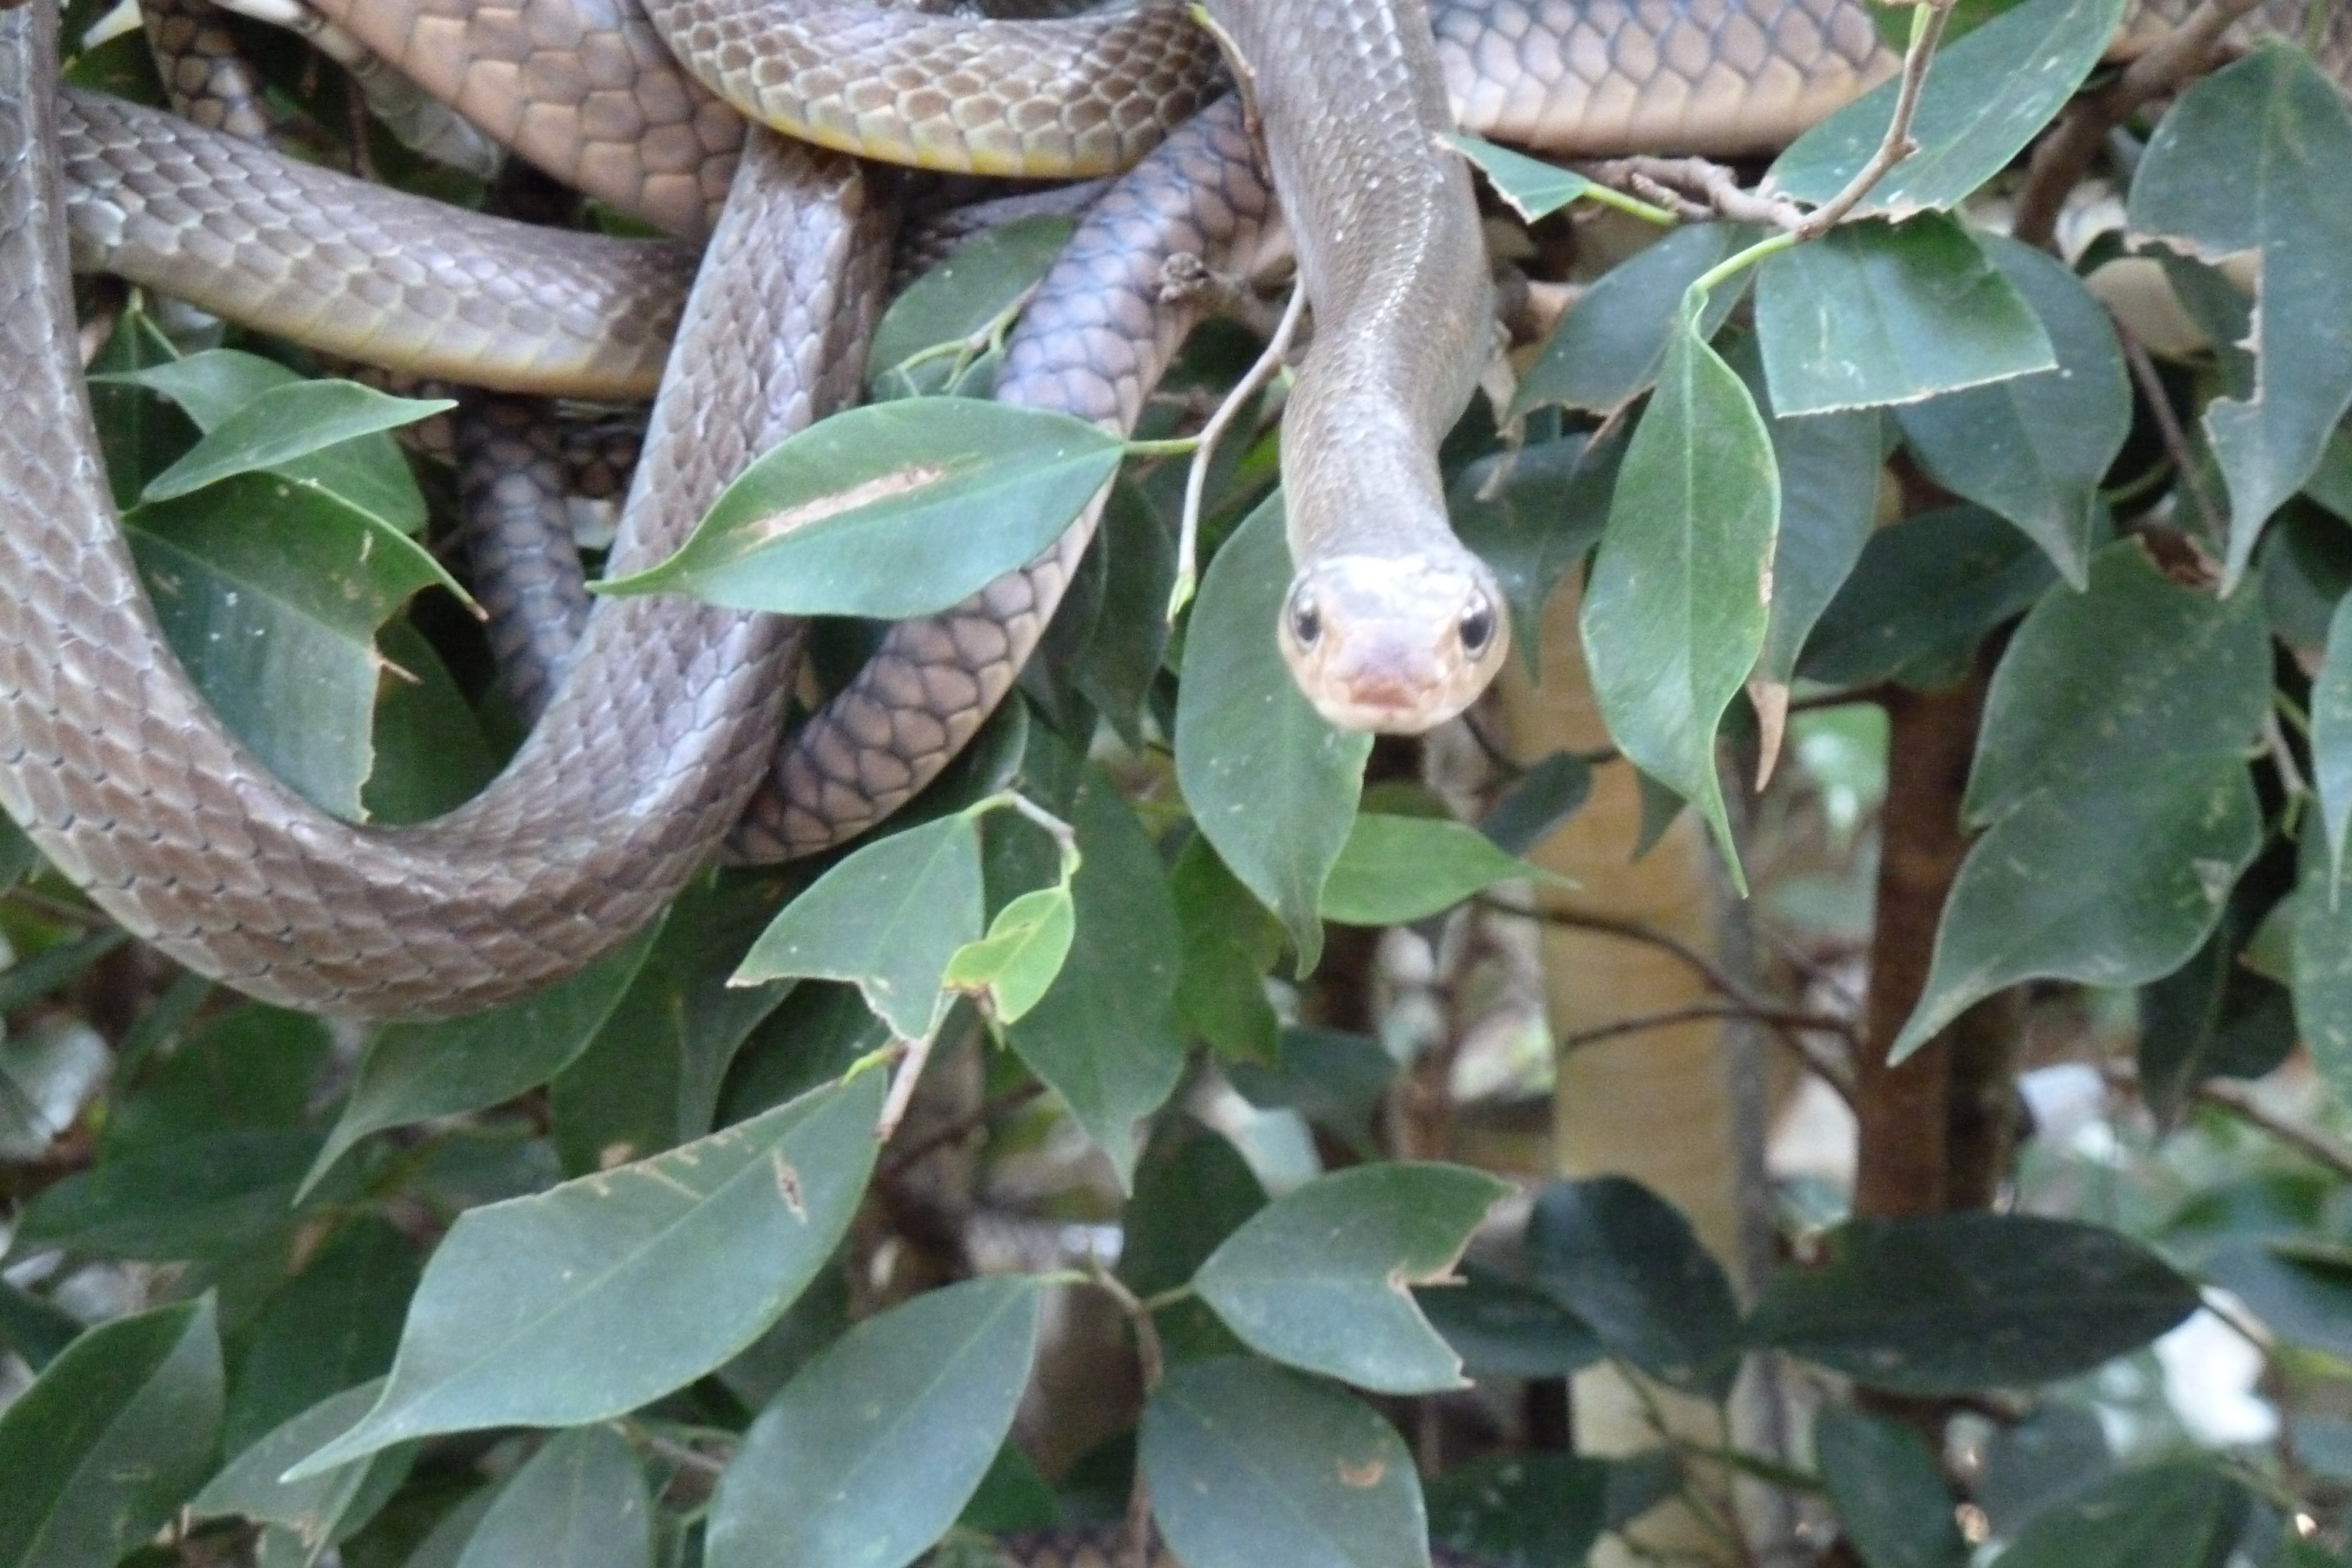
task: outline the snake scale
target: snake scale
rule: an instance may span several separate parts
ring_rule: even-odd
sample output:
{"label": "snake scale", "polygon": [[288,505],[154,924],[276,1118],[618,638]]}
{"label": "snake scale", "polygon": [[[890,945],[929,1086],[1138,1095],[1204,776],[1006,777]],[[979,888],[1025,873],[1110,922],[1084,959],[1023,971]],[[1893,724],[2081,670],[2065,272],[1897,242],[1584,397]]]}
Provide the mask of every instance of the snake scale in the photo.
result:
{"label": "snake scale", "polygon": [[[353,827],[317,812],[263,773],[189,690],[154,628],[97,476],[72,340],[62,217],[73,208],[76,258],[141,276],[128,253],[152,250],[154,283],[244,318],[238,300],[205,298],[197,274],[291,305],[257,323],[291,336],[336,328],[367,341],[320,345],[520,390],[643,389],[657,363],[669,373],[615,561],[655,559],[749,455],[851,395],[870,290],[888,224],[854,162],[760,133],[670,61],[645,18],[604,0],[331,0],[324,10],[552,172],[688,235],[719,224],[690,303],[677,306],[688,252],[376,205],[378,193],[289,165],[120,104],[48,93],[42,4],[9,13],[0,134],[0,351],[44,417],[0,430],[0,804],[126,928],[257,997],[324,1012],[425,1018],[472,1011],[577,967],[642,924],[728,831],[755,857],[816,848],[866,825],[921,786],[1009,685],[1075,564],[1091,519],[1034,563],[943,616],[894,629],[874,665],[772,761],[793,629],[666,601],[603,606],[591,619],[565,685],[506,775],[457,813],[414,829]],[[1344,645],[1356,555],[1422,556],[1415,580],[1454,579],[1416,635],[1371,648],[1339,716],[1379,723],[1413,681],[1398,671],[1447,636],[1477,665],[1500,653],[1484,573],[1428,518],[1385,546],[1376,504],[1402,495],[1426,514],[1434,476],[1422,453],[1468,394],[1485,291],[1460,170],[1416,142],[1441,114],[1435,77],[1466,128],[1555,151],[1744,151],[1780,141],[1888,66],[1853,0],[1586,0],[1225,3],[1213,7],[1251,66],[1319,328],[1285,448],[1301,583],[1284,619],[1286,643]],[[1013,120],[1067,173],[1118,165],[1163,128],[1092,85],[1111,79],[1181,109],[1202,92],[1207,54],[1165,0],[1104,20],[991,25],[817,3],[772,36],[752,31],[753,0],[656,0],[650,13],[716,90],[839,144],[883,126],[924,157],[961,137],[971,168],[1003,168],[989,126]],[[1229,110],[1169,141],[1087,225],[1011,346],[1004,394],[1124,424],[1186,323],[1156,308],[1139,257],[1186,249],[1230,267],[1278,240],[1264,186]],[[792,252],[761,307],[733,278],[760,189],[771,256]],[[664,430],[709,423],[717,389],[765,395],[738,434],[666,443]],[[1316,440],[1315,358],[1345,367],[1325,383],[1386,394],[1325,416]],[[1411,244],[1360,262],[1346,239],[1418,224]],[[1433,319],[1444,342],[1433,372],[1396,345]],[[757,317],[785,346],[747,365],[744,323]],[[1138,63],[1151,38],[1176,64]]]}

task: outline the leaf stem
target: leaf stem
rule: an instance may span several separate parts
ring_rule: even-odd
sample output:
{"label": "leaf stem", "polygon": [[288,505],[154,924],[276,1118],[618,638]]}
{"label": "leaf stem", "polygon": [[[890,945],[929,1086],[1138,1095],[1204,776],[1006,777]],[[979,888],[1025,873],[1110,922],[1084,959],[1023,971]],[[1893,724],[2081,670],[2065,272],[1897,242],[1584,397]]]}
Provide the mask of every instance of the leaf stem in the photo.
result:
{"label": "leaf stem", "polygon": [[1209,468],[1223,434],[1239,413],[1280,367],[1288,350],[1302,315],[1306,299],[1303,285],[1295,281],[1282,316],[1257,361],[1228,392],[1198,435],[1188,471],[1177,551],[1177,574],[1166,612],[1166,619],[1172,623],[1197,590],[1197,554],[1200,517]]}

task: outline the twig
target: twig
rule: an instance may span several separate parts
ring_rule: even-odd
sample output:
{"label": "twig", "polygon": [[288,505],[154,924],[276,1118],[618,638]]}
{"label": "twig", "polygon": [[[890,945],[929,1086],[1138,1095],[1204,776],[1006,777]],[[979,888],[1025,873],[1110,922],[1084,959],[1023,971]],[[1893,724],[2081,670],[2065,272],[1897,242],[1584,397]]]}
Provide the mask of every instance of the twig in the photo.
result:
{"label": "twig", "polygon": [[894,1070],[890,1088],[876,1127],[877,1143],[887,1143],[895,1133],[907,1112],[919,1080],[936,1044],[940,1030],[936,1024],[917,1040],[907,1042],[904,1053]]}
{"label": "twig", "polygon": [[929,1155],[1024,1107],[1044,1093],[1044,1084],[1032,1081],[1000,1093],[967,1113],[932,1130],[902,1149],[894,1150],[874,1177],[877,1184],[892,1183]]}
{"label": "twig", "polygon": [[2263,733],[2264,744],[2280,776],[2282,783],[2291,797],[2305,797],[2312,793],[2311,788],[2295,760],[2274,705],[2264,709]]}
{"label": "twig", "polygon": [[1661,205],[1683,219],[1700,222],[1714,217],[1790,230],[1804,221],[1804,213],[1788,197],[1743,189],[1733,169],[1700,157],[1674,158],[1633,156],[1578,166],[1576,171],[1599,184],[1627,191]]}
{"label": "twig", "polygon": [[1570,1032],[1559,1038],[1557,1048],[1563,1052],[1618,1037],[1690,1022],[1730,1019],[1752,1021],[1784,1030],[1834,1034],[1852,1041],[1856,1032],[1852,1021],[1833,1016],[1796,1009],[1755,1007],[1734,1001],[1709,1003],[1696,1003],[1654,1013],[1624,1018]]}
{"label": "twig", "polygon": [[[1111,1298],[1126,1316],[1135,1334],[1139,1365],[1144,1393],[1149,1396],[1164,1375],[1166,1359],[1149,1303],[1139,1299],[1096,1257],[1088,1257],[1090,1281]],[[1149,1568],[1151,1555],[1151,1505],[1143,1473],[1139,1466],[1132,1482],[1123,1531],[1122,1568]]]}
{"label": "twig", "polygon": [[1893,113],[1880,145],[1843,190],[1809,214],[1790,231],[1801,243],[1820,237],[1853,210],[1887,172],[1918,149],[1910,132],[1930,60],[1949,17],[1948,5],[1928,4],[1916,10],[1913,34],[1906,55]]}
{"label": "twig", "polygon": [[627,1434],[650,1451],[670,1460],[683,1468],[714,1479],[722,1474],[727,1467],[726,1461],[707,1455],[688,1445],[666,1437],[643,1427],[627,1424]]}
{"label": "twig", "polygon": [[16,887],[0,894],[0,901],[13,904],[50,919],[76,925],[87,931],[112,925],[113,922],[103,912],[69,904],[23,887]]}
{"label": "twig", "polygon": [[2145,103],[2209,68],[2221,37],[2232,24],[2261,4],[2263,0],[2207,0],[2185,22],[2132,63],[2114,84],[2077,100],[2031,158],[2011,226],[2015,238],[2047,249],[2066,195],[2087,170],[2108,133]]}
{"label": "twig", "polygon": [[2352,1177],[2352,1151],[2322,1132],[2276,1113],[2263,1105],[2246,1085],[2229,1080],[2209,1079],[2198,1084],[2192,1093],[2198,1102],[2220,1110],[2260,1130],[2342,1176]]}
{"label": "twig", "polygon": [[2227,522],[2205,490],[2185,433],[2147,349],[2120,319],[2113,321],[2117,338],[2136,386],[2148,404],[2161,440],[2178,472],[2181,486],[2196,507],[2210,539],[2220,546],[2227,543]]}
{"label": "twig", "polygon": [[1282,317],[1257,361],[1225,396],[1199,434],[1188,470],[1177,553],[1177,576],[1167,610],[1168,619],[1172,622],[1197,588],[1197,548],[1201,513],[1208,471],[1225,430],[1246,403],[1281,365],[1296,332],[1306,301],[1304,285],[1295,281]]}

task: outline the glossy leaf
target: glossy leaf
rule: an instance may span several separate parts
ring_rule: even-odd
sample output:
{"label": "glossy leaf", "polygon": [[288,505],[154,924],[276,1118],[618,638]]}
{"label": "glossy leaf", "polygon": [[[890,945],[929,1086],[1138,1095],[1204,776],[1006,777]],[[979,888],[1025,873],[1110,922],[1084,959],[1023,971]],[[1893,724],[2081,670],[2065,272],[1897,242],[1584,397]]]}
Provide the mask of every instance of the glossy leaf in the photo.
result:
{"label": "glossy leaf", "polygon": [[1125,449],[1121,440],[1067,414],[961,398],[876,403],[835,415],[785,440],[732,482],[684,547],[655,568],[601,585],[613,593],[681,592],[712,604],[791,614],[900,619],[941,612],[1037,555],[1073,521],[1115,473]]}
{"label": "glossy leaf", "polygon": [[233,1256],[291,1218],[296,1193],[320,1144],[316,1135],[296,1130],[225,1132],[134,1153],[66,1178],[45,1189],[23,1209],[16,1241],[109,1257],[157,1261]]}
{"label": "glossy leaf", "polygon": [[1282,920],[1298,953],[1299,973],[1311,972],[1321,952],[1320,894],[1353,821],[1370,737],[1339,730],[1326,722],[1297,687],[1280,656],[1274,632],[1291,570],[1279,497],[1257,508],[1211,560],[1187,629],[1174,743],[1179,783],[1202,831],[1236,877]]}
{"label": "glossy leaf", "polygon": [[2178,1124],[2199,1085],[2213,1077],[2262,1078],[2284,1061],[2297,1041],[2294,1005],[2289,990],[2242,964],[2239,951],[2246,935],[2227,914],[2214,934],[2179,970],[2141,989],[2137,1061],[2140,1093],[2162,1128]]}
{"label": "glossy leaf", "polygon": [[2260,601],[2252,594],[2218,600],[2211,592],[2174,584],[2133,540],[2111,544],[2094,559],[2085,593],[2053,592],[2040,602],[2014,635],[1988,691],[1982,737],[1962,806],[1969,824],[1992,822],[2038,789],[2114,789],[2155,762],[2243,752],[2253,742],[2269,700],[2271,657]]}
{"label": "glossy leaf", "polygon": [[1927,214],[1897,226],[1871,222],[1837,227],[1820,241],[1773,254],[1757,268],[1757,329],[1774,407],[1783,417],[1906,402],[2055,368],[2058,361],[2049,336],[2025,298],[1993,266],[1969,233],[1950,218]]}
{"label": "glossy leaf", "polygon": [[1254,1216],[1204,1262],[1192,1281],[1201,1295],[1244,1342],[1266,1356],[1384,1393],[1414,1393],[1464,1386],[1460,1359],[1423,1318],[1408,1288],[1450,1276],[1478,1222],[1509,1188],[1495,1177],[1462,1166],[1391,1162],[1343,1171],[1310,1183]]}
{"label": "glossy leaf", "polygon": [[2210,261],[2249,250],[2260,257],[2259,309],[2254,313],[2255,382],[2251,398],[2220,398],[2208,404],[2202,422],[2228,490],[2231,516],[2223,586],[2233,589],[2249,562],[2264,522],[2309,478],[2352,398],[2352,280],[2337,262],[2352,248],[2352,214],[2342,204],[2307,201],[2307,193],[2352,181],[2352,120],[2336,88],[2299,49],[2273,41],[2186,90],[2153,135],[2133,180],[2129,206],[2130,230]]}
{"label": "glossy leaf", "polygon": [[609,1426],[592,1426],[555,1434],[507,1483],[468,1538],[456,1568],[503,1568],[524,1563],[562,1564],[565,1568],[654,1568],[653,1504],[643,1469],[628,1443]]}
{"label": "glossy leaf", "polygon": [[1962,507],[1919,513],[1873,534],[1849,578],[1814,628],[1797,666],[1799,675],[1837,686],[1864,685],[1892,677],[1926,689],[1948,685],[1965,672],[1969,655],[1987,631],[2040,601],[2056,577],[2046,558],[2007,523],[1976,507]]}
{"label": "glossy leaf", "polygon": [[2251,1500],[2242,1485],[2202,1460],[2179,1460],[2167,1464],[2119,1473],[2076,1498],[2054,1506],[2026,1523],[2000,1559],[2011,1568],[2208,1568],[2225,1560],[2247,1521]]}
{"label": "glossy leaf", "polygon": [[1108,775],[1088,766],[1066,811],[1084,859],[1072,883],[1076,930],[1066,957],[1042,999],[1007,1030],[1007,1039],[1021,1058],[1063,1101],[1124,1182],[1130,1179],[1137,1151],[1135,1125],[1166,1101],[1184,1071],[1184,1048],[1174,1023],[1179,936],[1176,912],[1155,847]]}
{"label": "glossy leaf", "polygon": [[1543,870],[1503,851],[1475,828],[1447,819],[1416,817],[1360,811],[1323,889],[1321,906],[1324,918],[1342,924],[1372,926],[1409,924],[1450,908],[1500,881],[1552,879]]}
{"label": "glossy leaf", "polygon": [[1609,732],[1633,766],[1690,801],[1712,829],[1736,886],[1745,889],[1717,778],[1714,745],[1720,717],[1752,670],[1767,628],[1770,591],[1769,569],[1779,522],[1779,479],[1764,423],[1739,380],[1700,338],[1695,302],[1686,303],[1653,398],[1626,454],[1605,533],[1587,586],[1580,623],[1586,662]]}
{"label": "glossy leaf", "polygon": [[1525,1242],[1529,1270],[1537,1285],[1576,1314],[1610,1351],[1670,1385],[1719,1400],[1729,1394],[1740,1344],[1738,1313],[1728,1280],[1679,1211],[1646,1187],[1626,1177],[1552,1183],[1538,1195]]}
{"label": "glossy leaf", "polygon": [[[2011,162],[2079,88],[2115,37],[2126,0],[2030,0],[1939,50],[1931,66],[1910,131],[1918,148],[1871,192],[1871,206],[1896,214],[1956,205]],[[1826,203],[1857,173],[1882,141],[1894,109],[1895,83],[1889,82],[1831,116],[1794,142],[1773,165],[1769,177],[1780,188],[1805,202]]]}
{"label": "glossy leaf", "polygon": [[1286,1568],[1428,1568],[1424,1505],[1410,1454],[1389,1423],[1339,1390],[1288,1370],[1242,1358],[1223,1358],[1175,1367],[1151,1395],[1142,1420],[1139,1457],[1162,1533],[1179,1559],[1196,1563],[1279,1563]]}
{"label": "glossy leaf", "polygon": [[1539,671],[1542,613],[1558,584],[1582,561],[1601,537],[1625,444],[1621,433],[1592,441],[1579,434],[1480,457],[1468,464],[1448,489],[1449,516],[1458,538],[1494,570],[1510,609],[1512,639],[1530,676]]}
{"label": "glossy leaf", "polygon": [[[223,1426],[224,1448],[239,1453],[275,1428],[341,1391],[380,1377],[390,1366],[419,1270],[413,1244],[388,1222],[371,1214],[350,1220],[308,1259],[299,1271],[272,1291],[242,1332]],[[285,1457],[288,1465],[349,1425],[362,1412],[353,1409],[340,1425],[319,1432],[309,1445]]]}
{"label": "glossy leaf", "polygon": [[2088,557],[2103,508],[2098,489],[2131,429],[2132,398],[2122,358],[2106,309],[2068,267],[2044,252],[2004,236],[1987,235],[1978,242],[2000,273],[2031,305],[2048,333],[2058,361],[2056,369],[1932,398],[1895,411],[1907,444],[1927,476],[1945,488],[2004,516],[2041,546],[2070,585],[2079,590],[2087,583]]}
{"label": "glossy leaf", "polygon": [[833,979],[856,984],[870,1008],[902,1039],[919,1039],[934,1026],[951,1000],[941,989],[941,977],[956,951],[984,934],[980,839],[971,821],[959,815],[938,819],[863,845],[793,900],[754,944],[736,971],[733,984],[747,985],[790,977]]}
{"label": "glossy leaf", "polygon": [[[502,1425],[566,1426],[620,1415],[712,1369],[747,1344],[790,1304],[838,1244],[872,1166],[884,1075],[866,1073],[659,1156],[564,1184],[544,1194],[477,1207],[462,1214],[429,1262],[382,1399],[357,1427],[311,1457],[294,1474],[311,1474],[406,1438]],[[624,1343],[636,1348],[625,1358],[611,1353]]]}
{"label": "glossy leaf", "polygon": [[1168,878],[1181,931],[1181,962],[1175,1005],[1183,1025],[1228,1061],[1271,1061],[1277,1056],[1279,1022],[1265,992],[1265,979],[1282,955],[1284,939],[1281,923],[1230,873],[1204,836],[1195,836],[1181,853]]}
{"label": "glossy leaf", "polygon": [[421,401],[394,397],[352,381],[296,381],[258,392],[210,426],[196,445],[146,486],[141,498],[147,503],[172,500],[233,476],[277,468],[357,437],[386,432],[457,407],[449,399]]}
{"label": "glossy leaf", "polygon": [[161,1529],[213,1468],[223,1396],[223,1372],[213,1301],[208,1297],[111,1321],[86,1333],[67,1348],[0,1416],[0,1563],[8,1568],[87,1568],[113,1563]]}
{"label": "glossy leaf", "polygon": [[[1244,1222],[1265,1207],[1267,1195],[1238,1149],[1227,1138],[1180,1114],[1161,1119],[1137,1167],[1133,1193],[1123,1217],[1124,1232],[1118,1267],[1118,1277],[1139,1297],[1147,1299],[1187,1286],[1202,1263]],[[1171,1362],[1239,1353],[1242,1344],[1195,1295],[1179,1300],[1154,1314]]]}
{"label": "glossy leaf", "polygon": [[[1675,229],[1598,279],[1566,315],[1520,382],[1510,413],[1515,419],[1543,406],[1559,405],[1609,416],[1622,410],[1659,381],[1675,341],[1686,333],[1685,292],[1698,277],[1752,242],[1757,232],[1740,225],[1706,223]],[[1696,331],[1709,339],[1743,296],[1747,274],[1742,274],[1705,300]]]}
{"label": "glossy leaf", "polygon": [[1033,1276],[997,1276],[925,1293],[854,1328],[804,1368],[754,1422],[713,1498],[705,1562],[712,1568],[902,1568],[947,1530],[985,1474],[1009,1431],[1037,1348],[1044,1288]]}
{"label": "glossy leaf", "polygon": [[1782,1269],[1751,1314],[1749,1335],[1756,1343],[1778,1347],[1875,1387],[1931,1398],[1992,1387],[2025,1387],[2075,1375],[2157,1338],[2198,1308],[2197,1289],[2140,1244],[2103,1228],[2033,1216],[1965,1212],[1908,1218],[1854,1219],[1832,1235],[1830,1262],[1811,1269]]}
{"label": "glossy leaf", "polygon": [[[927,350],[972,339],[1018,304],[1024,294],[1044,277],[1075,227],[1068,217],[1049,214],[1016,219],[974,236],[918,278],[895,298],[875,331],[869,355],[869,378],[894,394],[944,390],[931,364],[909,365],[906,362]],[[943,371],[952,361],[944,358],[933,362]]]}
{"label": "glossy leaf", "polygon": [[1845,1534],[1866,1568],[1961,1568],[1969,1562],[1969,1549],[1957,1524],[1951,1497],[1937,1458],[1915,1430],[1893,1419],[1841,1405],[1829,1405],[1817,1416],[1814,1437],[1817,1462]]}
{"label": "glossy leaf", "polygon": [[1533,224],[1601,188],[1590,180],[1570,169],[1549,163],[1474,136],[1448,132],[1442,139],[1483,173],[1495,192],[1525,223]]}
{"label": "glossy leaf", "polygon": [[499,1104],[551,1078],[585,1049],[645,962],[661,927],[658,919],[635,939],[591,966],[513,1002],[463,1019],[440,1023],[386,1025],[370,1041],[341,1113],[305,1182],[306,1191],[362,1139],[384,1129]]}
{"label": "glossy leaf", "polygon": [[1470,1260],[1461,1266],[1462,1281],[1418,1289],[1414,1296],[1425,1317],[1461,1358],[1466,1374],[1477,1378],[1552,1378],[1571,1376],[1607,1354],[1597,1334],[1553,1295]]}
{"label": "glossy leaf", "polygon": [[2260,847],[2261,810],[2242,758],[2224,753],[2151,760],[2113,783],[2041,789],[2027,796],[1975,841],[1963,862],[1939,924],[1930,970],[1921,999],[1892,1047],[1893,1061],[1906,1058],[1979,999],[2024,979],[2044,977],[2109,987],[2136,986],[2170,973],[2189,958],[2211,931],[2233,884]]}
{"label": "glossy leaf", "polygon": [[2225,1241],[2206,1262],[2200,1272],[2211,1283],[2230,1291],[2277,1340],[2286,1344],[2320,1351],[2339,1360],[2352,1359],[2352,1283],[2337,1270],[2326,1269],[2283,1253],[2280,1248],[2250,1237]]}
{"label": "glossy leaf", "polygon": [[366,1520],[362,1506],[382,1501],[384,1491],[405,1475],[414,1450],[405,1445],[304,1480],[286,1482],[279,1479],[286,1469],[357,1421],[380,1391],[381,1378],[340,1392],[291,1416],[238,1452],[191,1502],[190,1511],[197,1519],[239,1515],[256,1523],[275,1526],[293,1536],[297,1561],[307,1565]]}

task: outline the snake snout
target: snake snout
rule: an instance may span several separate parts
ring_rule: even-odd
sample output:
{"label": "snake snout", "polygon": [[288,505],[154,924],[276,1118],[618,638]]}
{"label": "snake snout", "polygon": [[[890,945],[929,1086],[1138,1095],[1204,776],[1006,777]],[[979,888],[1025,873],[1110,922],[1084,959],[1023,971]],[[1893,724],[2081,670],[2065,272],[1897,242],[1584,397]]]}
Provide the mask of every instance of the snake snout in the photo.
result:
{"label": "snake snout", "polygon": [[1459,714],[1479,695],[1499,666],[1507,641],[1497,591],[1483,565],[1469,558],[1460,564],[1417,554],[1398,558],[1361,556],[1326,559],[1300,572],[1285,603],[1277,637],[1298,686],[1328,720],[1344,729],[1420,734]]}

